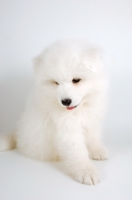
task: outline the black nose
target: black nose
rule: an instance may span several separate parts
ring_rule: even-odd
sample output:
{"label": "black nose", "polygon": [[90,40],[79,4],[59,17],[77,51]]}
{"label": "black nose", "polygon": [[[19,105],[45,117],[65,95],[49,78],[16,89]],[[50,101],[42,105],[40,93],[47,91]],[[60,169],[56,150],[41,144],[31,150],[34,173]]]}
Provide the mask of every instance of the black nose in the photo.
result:
{"label": "black nose", "polygon": [[72,100],[70,99],[64,99],[61,101],[63,105],[68,106],[71,104]]}

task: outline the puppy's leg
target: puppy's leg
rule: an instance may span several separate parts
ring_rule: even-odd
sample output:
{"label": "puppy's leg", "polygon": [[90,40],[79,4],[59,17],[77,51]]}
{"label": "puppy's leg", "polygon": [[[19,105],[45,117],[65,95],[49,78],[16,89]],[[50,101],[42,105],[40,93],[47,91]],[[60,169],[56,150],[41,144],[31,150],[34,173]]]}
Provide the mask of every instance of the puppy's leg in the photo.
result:
{"label": "puppy's leg", "polygon": [[82,130],[76,125],[69,123],[71,124],[63,124],[63,127],[59,126],[59,130],[56,136],[56,142],[58,153],[68,173],[77,181],[82,183],[91,185],[94,184],[94,185],[98,183],[99,181],[98,174],[94,166],[91,162],[88,155],[88,151],[86,146],[82,132]]}
{"label": "puppy's leg", "polygon": [[93,131],[91,134],[91,136],[88,142],[88,147],[90,155],[91,158],[97,160],[104,160],[108,159],[108,152],[104,146],[102,144],[100,138],[100,134],[96,129],[96,132]]}

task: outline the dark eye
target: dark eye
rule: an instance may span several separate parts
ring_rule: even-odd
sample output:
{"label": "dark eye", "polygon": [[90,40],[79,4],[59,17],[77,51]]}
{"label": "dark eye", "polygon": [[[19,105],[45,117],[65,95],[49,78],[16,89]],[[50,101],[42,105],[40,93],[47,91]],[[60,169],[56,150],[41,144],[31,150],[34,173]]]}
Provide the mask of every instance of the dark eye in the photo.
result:
{"label": "dark eye", "polygon": [[79,82],[80,82],[81,79],[74,79],[71,81],[75,84]]}
{"label": "dark eye", "polygon": [[59,85],[59,83],[57,82],[54,83],[57,85]]}

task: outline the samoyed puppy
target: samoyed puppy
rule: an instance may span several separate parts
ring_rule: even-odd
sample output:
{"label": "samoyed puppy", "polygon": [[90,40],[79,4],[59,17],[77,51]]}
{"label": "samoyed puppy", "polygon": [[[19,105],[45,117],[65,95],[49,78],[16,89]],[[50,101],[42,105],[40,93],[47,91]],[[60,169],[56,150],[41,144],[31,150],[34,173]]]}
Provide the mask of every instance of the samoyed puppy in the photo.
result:
{"label": "samoyed puppy", "polygon": [[36,76],[36,84],[28,100],[26,108],[18,124],[15,134],[10,136],[0,135],[0,151],[8,150],[15,147],[17,148],[26,155],[43,161],[56,161],[61,160],[68,173],[77,181],[85,184],[94,185],[99,182],[98,174],[94,165],[92,164],[91,159],[100,160],[108,159],[107,151],[103,146],[100,139],[101,125],[106,106],[106,99],[107,83],[102,62],[101,51],[97,48],[83,41],[63,40],[64,41],[59,41],[47,47],[43,53],[34,60],[34,65]]}

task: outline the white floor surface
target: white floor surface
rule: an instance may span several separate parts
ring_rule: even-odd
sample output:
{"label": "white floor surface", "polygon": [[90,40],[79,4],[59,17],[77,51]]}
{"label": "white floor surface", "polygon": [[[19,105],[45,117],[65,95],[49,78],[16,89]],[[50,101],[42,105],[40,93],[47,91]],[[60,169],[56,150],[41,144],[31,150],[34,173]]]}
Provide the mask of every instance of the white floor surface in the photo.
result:
{"label": "white floor surface", "polygon": [[110,153],[109,160],[105,161],[93,161],[97,167],[100,174],[100,183],[96,186],[91,186],[85,185],[78,183],[73,180],[68,176],[61,171],[58,164],[41,162],[27,158],[22,155],[16,150],[5,152],[0,153],[0,200],[89,200],[132,200],[132,151],[131,142],[118,142],[114,141],[114,144],[111,142],[107,145]]}

